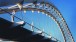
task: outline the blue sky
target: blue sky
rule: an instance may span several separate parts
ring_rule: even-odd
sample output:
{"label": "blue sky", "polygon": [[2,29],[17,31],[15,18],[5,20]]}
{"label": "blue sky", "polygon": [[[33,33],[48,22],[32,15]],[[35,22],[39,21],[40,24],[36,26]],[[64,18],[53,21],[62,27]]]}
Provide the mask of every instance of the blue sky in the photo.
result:
{"label": "blue sky", "polygon": [[59,9],[66,21],[69,27],[70,31],[71,31],[75,41],[76,42],[76,0],[48,0],[50,1]]}
{"label": "blue sky", "polygon": [[[49,2],[52,2],[60,11],[61,12],[65,20],[65,19],[73,36],[75,41],[76,41],[76,13],[75,10],[76,10],[76,0],[48,0]],[[31,12],[29,13],[28,11],[26,15],[27,17],[30,21],[27,22],[32,23],[30,22],[31,20],[34,20],[34,22],[36,23],[36,21],[34,19],[36,19],[37,20],[37,18],[36,18],[38,16],[34,14],[38,14],[36,12],[35,13],[33,13],[35,16],[32,15]],[[35,24],[36,26],[40,25],[40,28],[42,28],[44,26],[45,28],[49,28],[50,26],[46,27],[43,24]],[[6,17],[6,15],[1,15],[0,17],[4,17],[4,18],[7,18],[8,21],[11,18],[9,17],[10,15],[7,15],[7,17]],[[45,20],[46,19],[49,20],[49,19],[47,19],[49,17],[45,16],[44,14],[43,17],[46,17],[45,19],[44,18],[41,18],[42,19]],[[42,16],[42,15],[39,15],[43,13],[39,13],[38,20],[40,18],[39,16]],[[44,24],[46,24],[46,26],[48,25],[46,24],[48,22],[44,21]],[[21,18],[21,16],[19,15],[19,12],[17,16],[19,16]],[[56,31],[56,28],[54,27],[55,29],[52,29]],[[52,23],[54,23],[55,24],[54,22],[51,22],[51,25],[52,25]],[[28,17],[32,17],[32,18],[28,18]],[[37,22],[42,23],[40,21]],[[58,28],[57,25],[55,25]],[[46,32],[49,32],[46,30]],[[50,33],[55,31],[52,31]],[[48,21],[50,23],[50,21]],[[48,24],[49,26],[50,24]],[[59,34],[57,36],[59,35],[60,36]],[[27,21],[27,19],[26,20]],[[29,14],[30,14],[30,15]],[[29,16],[28,15],[29,15]],[[26,18],[26,17],[25,18]],[[58,32],[58,31],[57,31]],[[56,34],[56,33],[55,33]]]}

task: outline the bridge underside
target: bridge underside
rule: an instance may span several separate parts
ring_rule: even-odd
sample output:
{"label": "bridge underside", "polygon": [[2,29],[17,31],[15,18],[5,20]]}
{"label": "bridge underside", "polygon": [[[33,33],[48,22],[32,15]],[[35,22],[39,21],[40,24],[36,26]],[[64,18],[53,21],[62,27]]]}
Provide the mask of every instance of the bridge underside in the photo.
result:
{"label": "bridge underside", "polygon": [[31,31],[24,28],[20,26],[11,27],[13,26],[11,25],[15,23],[13,23],[8,21],[2,18],[0,18],[0,38],[5,40],[5,41],[9,40],[7,41],[13,41],[26,42],[26,41],[29,42],[56,42],[58,41],[54,41],[48,38],[45,38],[45,37]]}

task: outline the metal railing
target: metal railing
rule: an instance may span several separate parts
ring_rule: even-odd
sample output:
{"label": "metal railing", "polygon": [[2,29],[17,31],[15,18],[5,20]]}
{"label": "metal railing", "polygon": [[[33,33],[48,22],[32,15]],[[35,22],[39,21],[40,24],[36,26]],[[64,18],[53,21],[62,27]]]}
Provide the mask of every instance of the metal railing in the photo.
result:
{"label": "metal railing", "polygon": [[[17,17],[17,16],[13,15],[15,18],[19,19],[20,21],[24,21],[25,22],[25,24],[29,25],[31,27],[32,26],[35,29],[39,31],[42,31],[43,34],[46,34],[47,36],[51,36],[50,38],[48,37],[50,39],[52,40],[52,39],[58,42],[62,42],[57,39],[53,37],[49,34],[34,26],[31,24],[21,19],[21,18]],[[12,15],[12,13],[8,12],[7,11],[0,8],[1,11],[4,11],[5,13],[8,13],[9,15]],[[33,32],[35,32],[34,30]],[[31,29],[31,28],[30,28]],[[31,30],[30,30],[31,31]],[[46,37],[46,36],[45,36]]]}

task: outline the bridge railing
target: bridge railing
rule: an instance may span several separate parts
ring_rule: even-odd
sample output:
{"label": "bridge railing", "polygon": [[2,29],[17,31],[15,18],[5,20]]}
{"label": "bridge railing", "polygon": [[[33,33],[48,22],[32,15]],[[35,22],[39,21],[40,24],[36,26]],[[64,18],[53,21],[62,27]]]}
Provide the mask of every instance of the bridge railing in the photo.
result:
{"label": "bridge railing", "polygon": [[[15,21],[13,19],[15,18],[21,21],[24,21],[25,23],[25,25],[27,25],[31,27],[30,30],[30,31],[35,32],[41,35],[46,37],[55,41],[61,42],[59,40],[53,37],[49,34],[40,29],[29,23],[16,16],[14,15],[13,14],[15,14],[14,10],[12,15],[12,13],[11,13],[7,11],[0,8],[0,10],[5,12],[9,14],[10,16],[14,16],[11,18],[13,18],[11,22]],[[47,36],[45,36],[45,35],[46,35]]]}

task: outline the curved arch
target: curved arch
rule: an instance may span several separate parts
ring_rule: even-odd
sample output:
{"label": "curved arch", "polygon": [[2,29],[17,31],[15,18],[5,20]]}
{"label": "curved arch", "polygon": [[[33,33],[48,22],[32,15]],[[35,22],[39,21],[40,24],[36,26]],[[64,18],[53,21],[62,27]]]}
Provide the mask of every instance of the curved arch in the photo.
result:
{"label": "curved arch", "polygon": [[[23,10],[27,10],[30,11],[28,10],[40,11],[46,13],[49,17],[53,17],[52,18],[58,25],[59,26],[63,36],[64,40],[64,42],[74,42],[72,35],[66,22],[58,9],[52,4],[50,4],[45,2],[43,3],[39,3],[35,4],[31,3],[31,5],[29,2],[29,5],[24,4],[23,7],[22,11]],[[18,7],[13,7],[15,8],[10,8],[2,9],[7,11],[9,12],[12,12],[12,10],[19,11]],[[0,10],[1,11],[0,14],[2,13],[6,13],[4,11]]]}

